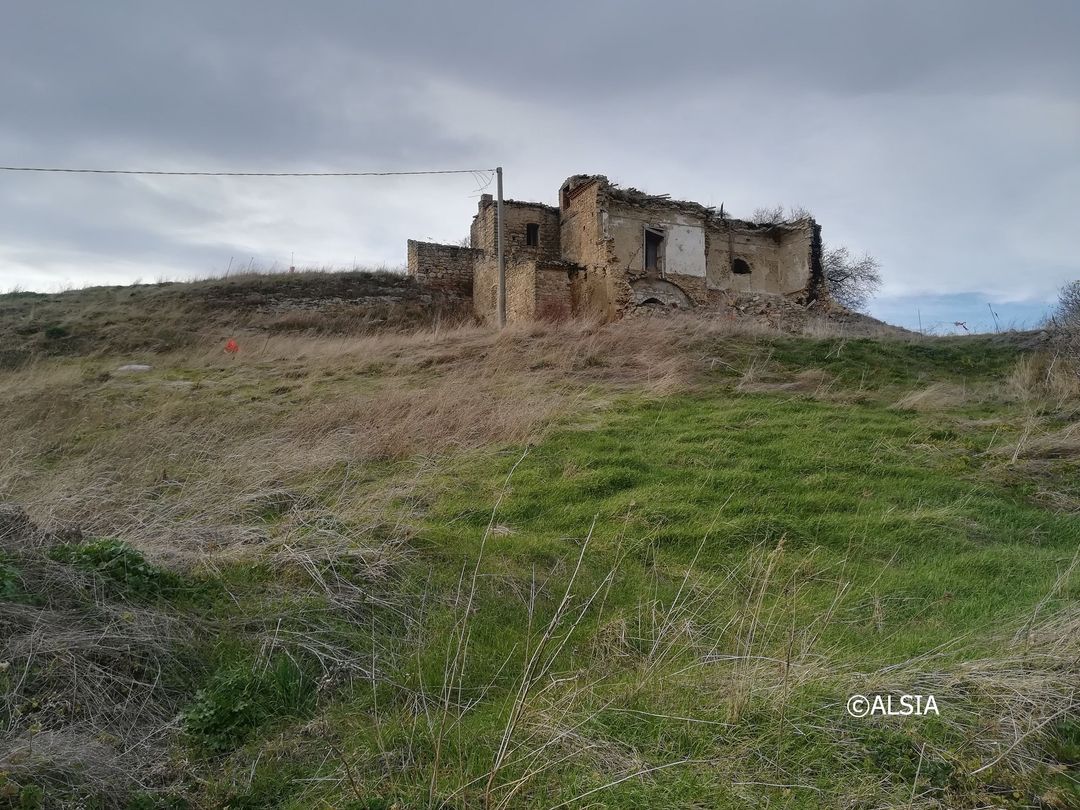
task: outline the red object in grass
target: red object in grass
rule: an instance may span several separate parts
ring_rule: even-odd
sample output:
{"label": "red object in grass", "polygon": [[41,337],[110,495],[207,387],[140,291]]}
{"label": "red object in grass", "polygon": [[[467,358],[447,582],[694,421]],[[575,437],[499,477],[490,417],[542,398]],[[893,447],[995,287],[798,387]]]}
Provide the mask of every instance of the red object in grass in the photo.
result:
{"label": "red object in grass", "polygon": [[224,350],[226,352],[235,354],[239,351],[239,347],[237,343],[234,339],[229,339],[225,345]]}

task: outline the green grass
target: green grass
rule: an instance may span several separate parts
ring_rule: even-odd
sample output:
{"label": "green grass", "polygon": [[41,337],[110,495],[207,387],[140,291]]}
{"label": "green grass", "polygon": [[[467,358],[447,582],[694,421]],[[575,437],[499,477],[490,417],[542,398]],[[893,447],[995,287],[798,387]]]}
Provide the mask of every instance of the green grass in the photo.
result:
{"label": "green grass", "polygon": [[[567,640],[527,699],[517,750],[495,779],[495,800],[530,771],[528,755],[572,728],[572,742],[554,745],[550,760],[562,760],[528,777],[509,807],[552,807],[586,794],[602,807],[740,807],[765,797],[785,807],[843,806],[862,797],[906,802],[913,790],[957,807],[990,795],[1017,807],[1079,775],[1064,753],[1066,773],[999,769],[970,774],[989,758],[978,753],[977,723],[992,715],[988,696],[973,686],[944,689],[939,673],[1010,655],[1011,631],[1024,625],[1041,599],[1046,614],[1077,604],[1080,576],[1051,588],[1080,545],[1077,518],[1045,510],[992,474],[997,461],[982,454],[992,434],[964,423],[986,403],[929,416],[886,407],[902,386],[947,378],[985,383],[1008,368],[1014,353],[876,346],[869,342],[835,342],[781,341],[772,355],[785,364],[809,363],[857,386],[864,366],[887,368],[872,401],[848,404],[784,395],[740,395],[719,384],[692,396],[626,400],[596,426],[562,428],[535,446],[461,459],[431,486],[439,493],[413,543],[419,561],[410,587],[426,602],[413,647],[377,688],[361,688],[326,715],[356,779],[335,794],[362,806],[478,806],[529,655],[557,608],[578,554],[593,527],[573,591],[580,622],[573,611],[558,624],[556,638]],[[883,691],[937,690],[943,717],[853,720],[842,711],[847,694],[876,685]],[[290,807],[307,806],[321,791],[294,786]],[[662,770],[603,787],[616,779],[658,767]],[[389,758],[405,764],[387,771],[378,764]],[[417,718],[416,700],[426,701],[427,713]],[[933,665],[908,664],[929,654]]]}
{"label": "green grass", "polygon": [[[183,692],[175,760],[196,774],[188,790],[199,806],[308,808],[505,807],[875,807],[934,801],[943,806],[1071,807],[1078,779],[1076,714],[1063,696],[1076,672],[1073,642],[1044,622],[1077,614],[1080,578],[1070,567],[1080,543],[1077,515],[1044,507],[1040,492],[1076,470],[1068,458],[1040,468],[1037,480],[987,448],[1016,439],[1030,414],[999,392],[1018,350],[995,340],[888,341],[734,338],[702,343],[699,355],[723,359],[684,393],[662,397],[592,388],[531,446],[507,445],[427,459],[383,457],[356,462],[345,456],[256,493],[235,518],[266,533],[279,557],[240,556],[195,575],[205,599],[180,600],[168,575],[114,540],[59,548],[64,563],[94,572],[117,599],[175,604],[201,628]],[[208,411],[243,415],[244,425],[289,425],[312,399],[368,396],[387,380],[380,366],[304,380],[300,361],[287,365],[159,369],[119,389],[98,386],[110,412],[155,412],[178,424]],[[935,693],[942,716],[856,720],[843,704],[854,693]],[[155,496],[165,501],[214,473],[233,486],[210,453],[172,455]],[[55,454],[38,460],[46,475],[129,427],[121,418],[58,440]],[[892,404],[910,391],[940,381],[962,388],[969,396],[929,412],[898,411]],[[825,375],[819,394],[739,387],[751,362],[766,382],[784,382],[808,367]],[[344,509],[406,480],[415,481],[374,517]],[[350,551],[394,547],[392,571],[376,575]],[[324,532],[348,543],[329,556],[301,556]],[[19,594],[18,568],[0,559],[0,596]],[[421,393],[441,371],[426,367],[403,382]],[[981,768],[1044,717],[1009,757]],[[158,382],[193,382],[184,401]],[[509,727],[509,753],[499,761],[500,742]]]}
{"label": "green grass", "polygon": [[172,572],[149,563],[139,551],[114,538],[99,538],[88,542],[59,544],[49,549],[48,554],[50,559],[96,574],[114,596],[122,598],[146,599],[163,598],[182,592],[192,590],[192,584]]}
{"label": "green grass", "polygon": [[[679,568],[689,564],[707,535],[697,569],[703,576],[711,568],[723,571],[754,547],[772,547],[783,537],[788,554],[804,557],[813,553],[818,568],[829,569],[847,559],[847,577],[903,602],[886,620],[911,641],[898,646],[895,636],[879,651],[879,639],[849,632],[841,640],[860,658],[908,656],[922,644],[929,648],[979,621],[988,628],[1028,606],[1046,587],[1046,574],[1074,552],[1080,533],[1074,517],[1051,514],[979,480],[977,458],[960,443],[947,441],[938,421],[873,407],[847,406],[761,396],[678,398],[626,407],[613,414],[602,429],[560,432],[530,452],[518,469],[497,517],[515,533],[493,545],[488,557],[512,570],[568,554],[598,514],[597,547],[610,550],[618,533],[640,546],[638,555],[650,563]],[[473,484],[437,505],[424,536],[456,565],[473,555],[491,510],[475,501]],[[457,473],[490,493],[505,470],[485,471],[486,461]]]}
{"label": "green grass", "polygon": [[866,338],[810,340],[795,338],[773,340],[769,343],[771,359],[793,371],[805,368],[825,368],[847,387],[859,386],[876,390],[899,385],[910,385],[926,380],[962,380],[983,381],[1004,375],[1019,356],[1019,348],[993,336],[972,336],[956,338],[941,338],[933,341],[913,342],[878,340]]}

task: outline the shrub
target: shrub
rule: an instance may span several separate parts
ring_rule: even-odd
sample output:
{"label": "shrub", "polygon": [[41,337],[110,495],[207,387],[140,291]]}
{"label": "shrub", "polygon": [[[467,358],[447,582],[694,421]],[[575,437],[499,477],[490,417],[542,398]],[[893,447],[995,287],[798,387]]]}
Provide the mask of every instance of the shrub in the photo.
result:
{"label": "shrub", "polygon": [[21,581],[17,570],[5,559],[4,555],[0,554],[0,600],[10,601],[14,601],[23,596]]}
{"label": "shrub", "polygon": [[197,692],[193,704],[184,712],[184,730],[196,745],[211,752],[224,753],[244,742],[254,730],[272,719],[305,716],[315,708],[315,679],[288,656],[279,656],[264,667],[238,666],[217,673],[207,686]]}
{"label": "shrub", "polygon": [[98,574],[110,585],[117,595],[144,598],[166,595],[182,587],[185,583],[179,576],[149,563],[139,551],[117,539],[103,538],[88,543],[59,545],[49,551],[50,558]]}
{"label": "shrub", "polygon": [[1059,299],[1051,320],[1058,348],[1071,363],[1074,371],[1080,372],[1080,279],[1065,285],[1060,291]]}
{"label": "shrub", "polygon": [[132,795],[128,800],[125,806],[125,810],[187,810],[190,806],[189,802],[182,797],[169,794],[155,794],[144,792],[139,792]]}

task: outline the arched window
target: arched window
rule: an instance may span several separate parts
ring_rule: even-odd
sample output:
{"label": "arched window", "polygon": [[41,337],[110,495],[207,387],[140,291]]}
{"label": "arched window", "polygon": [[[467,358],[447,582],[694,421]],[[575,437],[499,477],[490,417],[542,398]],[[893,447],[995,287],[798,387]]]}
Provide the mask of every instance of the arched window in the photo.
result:
{"label": "arched window", "polygon": [[751,268],[748,262],[741,258],[736,258],[732,263],[732,272],[736,274],[751,274]]}

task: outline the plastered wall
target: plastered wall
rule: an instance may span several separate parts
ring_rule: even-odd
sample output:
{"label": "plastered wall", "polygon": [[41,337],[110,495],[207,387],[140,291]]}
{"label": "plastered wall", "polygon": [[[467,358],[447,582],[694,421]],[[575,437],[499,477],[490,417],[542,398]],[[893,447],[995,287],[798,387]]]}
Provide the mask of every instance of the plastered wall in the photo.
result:
{"label": "plastered wall", "polygon": [[[613,186],[601,175],[574,175],[559,190],[559,207],[508,200],[504,202],[508,319],[512,321],[543,317],[590,316],[612,321],[638,305],[717,308],[726,306],[731,293],[751,292],[789,295],[804,301],[826,296],[820,260],[820,229],[813,220],[762,226],[721,216],[714,208]],[[497,309],[496,202],[484,194],[471,227],[472,249],[409,242],[409,272],[454,291],[470,290],[477,316],[493,322]],[[664,235],[656,268],[645,268],[645,228]],[[528,245],[528,224],[539,226],[538,244]],[[748,273],[733,272],[737,261],[750,268]]]}
{"label": "plastered wall", "polygon": [[[809,220],[799,224],[769,228],[755,228],[736,220],[726,220],[713,222],[708,229],[707,285],[710,289],[781,294],[793,294],[807,289],[810,278],[810,251],[813,228]],[[738,274],[731,272],[734,259],[743,259],[752,271],[748,274]]]}
{"label": "plastered wall", "polygon": [[660,209],[651,211],[620,206],[615,202],[606,212],[606,230],[615,257],[614,264],[633,274],[644,273],[644,229],[647,227],[664,233],[662,251],[659,263],[659,273],[663,276],[671,274],[705,278],[706,272],[705,219]]}

